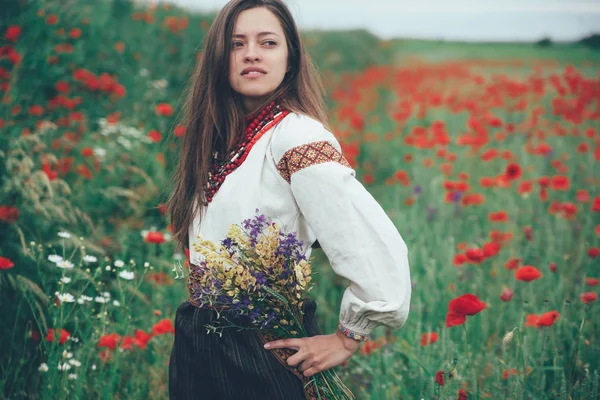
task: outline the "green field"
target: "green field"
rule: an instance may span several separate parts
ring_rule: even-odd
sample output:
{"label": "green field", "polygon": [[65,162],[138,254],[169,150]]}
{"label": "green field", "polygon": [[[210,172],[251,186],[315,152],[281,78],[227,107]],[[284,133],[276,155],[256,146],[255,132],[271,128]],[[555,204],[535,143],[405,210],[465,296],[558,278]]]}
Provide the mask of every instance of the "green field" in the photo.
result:
{"label": "green field", "polygon": [[[335,369],[358,399],[457,399],[460,393],[470,399],[600,399],[600,317],[596,299],[600,273],[600,52],[582,45],[562,43],[541,47],[530,44],[455,43],[412,40],[383,41],[365,31],[344,32],[302,32],[308,49],[324,79],[331,125],[359,179],[387,211],[408,245],[413,285],[412,310],[405,327],[392,333],[381,327],[348,363]],[[0,392],[8,399],[73,399],[166,398],[169,355],[173,339],[170,322],[188,293],[176,265],[184,263],[183,254],[175,254],[164,209],[179,142],[178,131],[183,94],[212,16],[192,14],[173,7],[142,8],[126,1],[95,1],[5,0],[6,18],[0,20],[0,311]],[[326,334],[336,330],[341,296],[348,283],[333,274],[321,249],[314,252],[316,286],[310,295],[317,300],[319,325]],[[470,292],[487,306],[460,326],[446,326],[450,301]],[[534,267],[542,276],[527,283],[522,266]],[[160,232],[165,243],[148,243],[147,232]],[[164,102],[173,108],[172,114],[160,116],[155,107]],[[443,386],[436,382],[436,373],[445,377]]]}

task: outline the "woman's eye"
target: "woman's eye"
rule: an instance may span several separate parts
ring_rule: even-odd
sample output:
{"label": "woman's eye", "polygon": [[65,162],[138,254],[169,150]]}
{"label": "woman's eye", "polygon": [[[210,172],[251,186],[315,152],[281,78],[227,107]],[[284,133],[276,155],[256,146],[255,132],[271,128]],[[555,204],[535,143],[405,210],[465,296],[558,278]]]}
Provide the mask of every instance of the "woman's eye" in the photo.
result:
{"label": "woman's eye", "polygon": [[270,40],[263,43],[266,44],[270,46],[273,46],[277,44],[275,41]]}
{"label": "woman's eye", "polygon": [[232,47],[240,47],[237,45],[243,45],[243,43],[241,42],[233,42],[232,45]]}

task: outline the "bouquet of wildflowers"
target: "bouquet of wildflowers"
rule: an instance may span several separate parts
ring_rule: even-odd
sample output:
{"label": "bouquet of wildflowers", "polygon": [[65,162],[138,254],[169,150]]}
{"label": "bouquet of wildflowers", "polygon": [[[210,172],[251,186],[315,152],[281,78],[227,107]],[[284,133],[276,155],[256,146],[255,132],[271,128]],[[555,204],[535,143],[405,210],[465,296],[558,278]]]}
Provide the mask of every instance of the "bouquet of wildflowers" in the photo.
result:
{"label": "bouquet of wildflowers", "polygon": [[[225,238],[218,244],[198,236],[192,247],[203,256],[199,265],[190,264],[188,286],[191,301],[200,306],[207,306],[219,310],[217,320],[206,328],[211,332],[221,333],[226,328],[260,330],[272,339],[297,338],[307,337],[308,333],[303,325],[303,301],[311,287],[311,265],[303,250],[303,242],[298,239],[296,233],[283,232],[278,224],[262,215],[258,215],[239,224],[235,224],[230,227]],[[331,369],[312,376],[311,382],[315,398],[340,399],[353,399],[352,394]]]}

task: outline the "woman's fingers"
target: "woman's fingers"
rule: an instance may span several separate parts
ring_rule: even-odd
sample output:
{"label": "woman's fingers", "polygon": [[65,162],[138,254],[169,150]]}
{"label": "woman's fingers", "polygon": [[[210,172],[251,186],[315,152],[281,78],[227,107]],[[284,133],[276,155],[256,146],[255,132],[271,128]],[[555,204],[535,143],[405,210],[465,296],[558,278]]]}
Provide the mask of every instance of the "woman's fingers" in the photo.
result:
{"label": "woman's fingers", "polygon": [[297,353],[287,358],[287,364],[290,366],[294,367],[298,366],[301,362],[306,362],[307,354],[301,351],[298,351]]}
{"label": "woman's fingers", "polygon": [[270,350],[275,349],[288,348],[296,350],[299,350],[302,343],[302,339],[281,339],[283,340],[278,340],[266,343],[264,346],[265,349],[269,349]]}

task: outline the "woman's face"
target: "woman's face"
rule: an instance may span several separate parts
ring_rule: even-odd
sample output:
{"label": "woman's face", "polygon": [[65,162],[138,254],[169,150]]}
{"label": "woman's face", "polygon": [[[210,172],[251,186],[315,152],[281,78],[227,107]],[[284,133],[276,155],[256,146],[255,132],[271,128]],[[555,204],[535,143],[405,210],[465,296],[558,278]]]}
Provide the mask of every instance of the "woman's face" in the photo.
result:
{"label": "woman's face", "polygon": [[232,88],[243,97],[244,104],[248,112],[253,111],[263,98],[269,95],[278,87],[285,77],[288,65],[288,51],[286,39],[280,23],[276,16],[270,11],[262,6],[241,12],[236,21],[231,41],[229,82]]}

